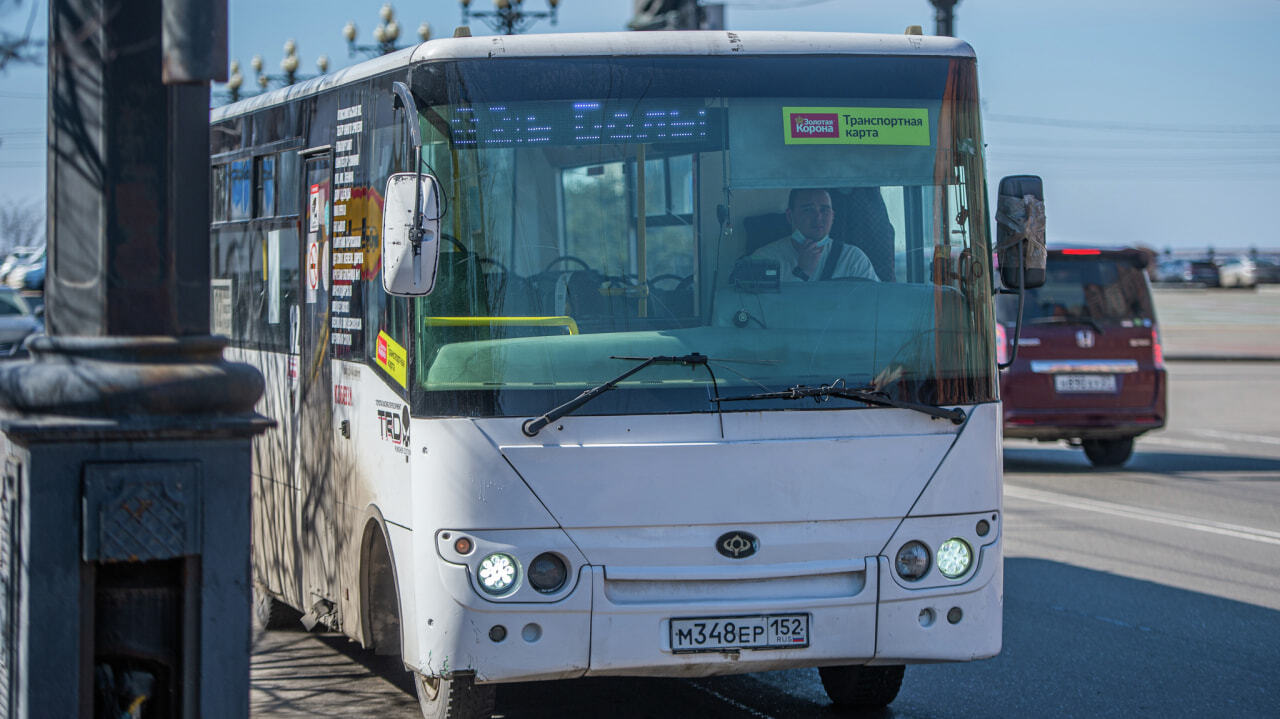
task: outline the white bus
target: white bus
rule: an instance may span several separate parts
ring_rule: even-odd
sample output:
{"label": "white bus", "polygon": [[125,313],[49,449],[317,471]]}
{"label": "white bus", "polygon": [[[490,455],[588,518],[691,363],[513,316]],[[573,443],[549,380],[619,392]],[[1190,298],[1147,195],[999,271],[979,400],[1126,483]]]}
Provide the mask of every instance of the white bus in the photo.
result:
{"label": "white bus", "polygon": [[975,660],[999,653],[1002,633],[1002,476],[990,241],[974,52],[954,38],[818,33],[652,32],[440,39],[212,111],[213,331],[232,337],[231,355],[260,367],[269,387],[259,409],[280,423],[255,445],[253,558],[257,619],[276,627],[293,611],[405,662],[427,717],[487,717],[500,683],[607,675],[689,677],[816,666],[834,703],[862,709],[893,701],[907,663]]}

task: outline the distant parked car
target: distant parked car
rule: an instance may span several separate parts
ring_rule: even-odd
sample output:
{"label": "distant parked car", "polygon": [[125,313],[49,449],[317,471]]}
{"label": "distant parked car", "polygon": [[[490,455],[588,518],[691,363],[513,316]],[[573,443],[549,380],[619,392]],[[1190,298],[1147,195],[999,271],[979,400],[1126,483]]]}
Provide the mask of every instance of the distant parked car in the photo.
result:
{"label": "distant parked car", "polygon": [[1216,287],[1220,286],[1220,278],[1218,266],[1210,259],[1192,261],[1190,265],[1192,281],[1203,284],[1209,287]]}
{"label": "distant parked car", "polygon": [[1183,259],[1174,259],[1172,260],[1165,260],[1159,263],[1155,275],[1155,280],[1159,282],[1172,283],[1188,283],[1193,281],[1191,261]]}
{"label": "distant parked car", "polygon": [[[1049,248],[1045,285],[1026,293],[1022,331],[1013,365],[1000,373],[1005,437],[1052,441],[1063,440],[1082,448],[1094,467],[1120,466],[1130,458],[1136,436],[1165,425],[1167,382],[1158,327],[1145,268],[1147,257],[1133,249]],[[997,338],[1001,363],[1011,350],[1018,299],[1003,294],[997,300]]]}
{"label": "distant parked car", "polygon": [[1273,284],[1280,283],[1280,261],[1268,258],[1255,259],[1255,273],[1256,279],[1259,284]]}
{"label": "distant parked car", "polygon": [[13,267],[6,276],[5,283],[11,288],[18,290],[43,290],[45,270],[47,260],[45,247],[41,247],[24,262]]}
{"label": "distant parked car", "polygon": [[22,289],[32,291],[43,291],[47,265],[47,259],[37,266],[28,268],[24,276]]}
{"label": "distant parked car", "polygon": [[0,357],[11,357],[23,353],[23,343],[27,337],[44,332],[44,325],[39,312],[33,310],[25,299],[11,288],[0,287]]}
{"label": "distant parked car", "polygon": [[6,283],[9,274],[17,267],[27,264],[36,254],[40,252],[41,248],[37,247],[31,247],[16,249],[7,256],[0,265],[0,283]]}
{"label": "distant parked car", "polygon": [[1224,287],[1251,288],[1256,287],[1257,281],[1254,262],[1248,256],[1241,255],[1227,257],[1216,260],[1219,274],[1219,286]]}

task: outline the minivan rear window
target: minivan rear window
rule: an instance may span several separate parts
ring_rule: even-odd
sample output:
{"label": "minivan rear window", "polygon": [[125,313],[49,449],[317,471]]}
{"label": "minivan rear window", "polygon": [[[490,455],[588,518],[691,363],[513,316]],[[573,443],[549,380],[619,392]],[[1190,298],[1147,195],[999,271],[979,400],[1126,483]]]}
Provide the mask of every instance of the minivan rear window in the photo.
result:
{"label": "minivan rear window", "polygon": [[[1144,270],[1126,259],[1092,256],[1074,257],[1051,254],[1047,264],[1046,282],[1042,287],[1028,291],[1024,311],[1024,322],[1068,322],[1078,320],[1089,320],[1101,323],[1120,323],[1127,321],[1143,324],[1155,318]],[[1014,295],[1000,295],[997,310],[1000,322],[1013,323],[1016,319],[1018,297]]]}

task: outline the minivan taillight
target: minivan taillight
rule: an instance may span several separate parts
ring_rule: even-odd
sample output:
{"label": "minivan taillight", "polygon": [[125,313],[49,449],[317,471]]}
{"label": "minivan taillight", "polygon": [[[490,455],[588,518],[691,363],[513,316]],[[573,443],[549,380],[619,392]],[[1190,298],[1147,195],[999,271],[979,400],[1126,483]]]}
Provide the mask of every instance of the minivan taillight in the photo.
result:
{"label": "minivan taillight", "polygon": [[996,323],[996,355],[998,365],[1005,365],[1008,361],[1009,351],[1009,347],[1006,328],[1002,323]]}
{"label": "minivan taillight", "polygon": [[1152,333],[1153,360],[1155,368],[1163,368],[1164,366],[1162,343],[1160,333],[1158,327],[1152,326]]}

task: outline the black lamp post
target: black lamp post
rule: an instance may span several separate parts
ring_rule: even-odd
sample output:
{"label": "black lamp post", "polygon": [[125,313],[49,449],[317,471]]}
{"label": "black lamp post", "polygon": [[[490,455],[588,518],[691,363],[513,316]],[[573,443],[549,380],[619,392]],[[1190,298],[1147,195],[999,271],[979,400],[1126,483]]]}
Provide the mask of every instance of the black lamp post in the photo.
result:
{"label": "black lamp post", "polygon": [[954,8],[959,2],[959,0],[929,0],[935,9],[936,35],[941,36],[954,36]]}
{"label": "black lamp post", "polygon": [[548,18],[553,26],[556,22],[556,14],[559,0],[547,0],[549,11],[530,11],[524,9],[524,0],[494,0],[495,11],[474,11],[470,10],[471,0],[459,0],[462,10],[463,25],[468,25],[471,18],[479,18],[497,32],[510,35],[522,32],[539,19]]}

